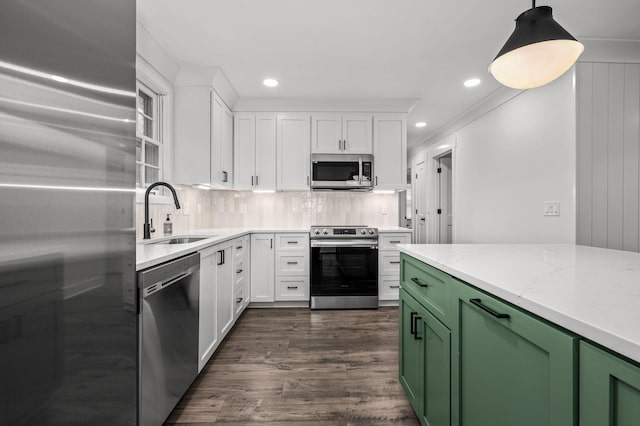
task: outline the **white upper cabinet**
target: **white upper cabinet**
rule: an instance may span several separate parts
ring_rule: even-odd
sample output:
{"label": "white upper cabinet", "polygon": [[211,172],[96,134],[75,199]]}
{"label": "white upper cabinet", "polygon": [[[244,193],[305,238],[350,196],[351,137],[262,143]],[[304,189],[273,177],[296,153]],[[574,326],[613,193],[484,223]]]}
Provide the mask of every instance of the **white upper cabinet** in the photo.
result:
{"label": "white upper cabinet", "polygon": [[365,114],[315,114],[312,116],[311,149],[312,153],[343,153],[372,154],[372,116]]}
{"label": "white upper cabinet", "polygon": [[235,117],[234,146],[234,188],[238,190],[276,190],[276,113],[236,113]]}
{"label": "white upper cabinet", "polygon": [[233,114],[211,87],[207,86],[175,86],[175,126],[174,159],[173,170],[175,183],[184,184],[203,184],[218,188],[231,189],[233,176]]}
{"label": "white upper cabinet", "polygon": [[374,189],[383,190],[389,190],[406,189],[406,159],[407,155],[406,130],[406,116],[403,114],[376,114],[373,119],[374,149]]}
{"label": "white upper cabinet", "polygon": [[233,114],[217,94],[213,92],[212,100],[211,141],[211,185],[216,188],[231,189],[233,184]]}
{"label": "white upper cabinet", "polygon": [[302,113],[277,114],[277,190],[308,190],[310,186],[310,115]]}
{"label": "white upper cabinet", "polygon": [[174,129],[175,135],[173,161],[173,179],[176,184],[211,184],[211,103],[212,91],[210,87],[196,86],[175,86],[174,91],[174,98],[175,118]]}

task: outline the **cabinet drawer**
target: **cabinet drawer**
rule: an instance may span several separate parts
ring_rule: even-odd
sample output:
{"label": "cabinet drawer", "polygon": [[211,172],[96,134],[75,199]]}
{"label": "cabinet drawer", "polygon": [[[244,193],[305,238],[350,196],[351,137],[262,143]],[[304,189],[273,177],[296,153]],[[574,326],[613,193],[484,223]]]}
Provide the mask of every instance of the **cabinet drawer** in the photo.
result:
{"label": "cabinet drawer", "polygon": [[398,244],[409,244],[411,237],[410,233],[402,234],[398,233],[394,234],[380,233],[379,236],[379,250],[395,250]]}
{"label": "cabinet drawer", "polygon": [[234,301],[234,317],[237,318],[243,310],[246,305],[246,300],[248,296],[246,287],[243,286],[235,290]]}
{"label": "cabinet drawer", "polygon": [[400,283],[399,276],[379,276],[379,300],[399,300],[399,293]]}
{"label": "cabinet drawer", "polygon": [[309,275],[308,260],[308,254],[306,253],[295,254],[291,253],[285,254],[276,254],[276,276],[285,275],[283,276],[296,275]]}
{"label": "cabinet drawer", "polygon": [[450,277],[445,273],[402,253],[401,258],[400,278],[402,287],[418,300],[422,304],[435,316],[447,326],[451,328],[450,307]]}
{"label": "cabinet drawer", "polygon": [[245,247],[245,243],[242,239],[238,239],[233,241],[233,245],[234,259],[242,259],[244,255]]}
{"label": "cabinet drawer", "polygon": [[301,251],[308,252],[309,248],[309,234],[305,233],[299,233],[295,234],[276,234],[276,251]]}
{"label": "cabinet drawer", "polygon": [[379,251],[379,275],[392,275],[397,278],[399,276],[400,266],[400,253],[395,250],[388,251]]}
{"label": "cabinet drawer", "polygon": [[276,277],[276,294],[275,301],[309,301],[309,276],[303,277]]}

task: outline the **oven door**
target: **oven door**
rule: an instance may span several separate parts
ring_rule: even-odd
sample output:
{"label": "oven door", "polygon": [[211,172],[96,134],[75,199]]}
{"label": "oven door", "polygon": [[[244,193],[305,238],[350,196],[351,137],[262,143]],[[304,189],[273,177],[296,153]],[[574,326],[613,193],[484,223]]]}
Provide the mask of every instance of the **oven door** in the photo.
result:
{"label": "oven door", "polygon": [[311,253],[311,297],[326,296],[334,297],[339,296],[378,296],[378,255],[377,242],[370,244],[361,244],[357,246],[350,245],[340,242],[333,244],[327,241],[317,242],[312,242]]}

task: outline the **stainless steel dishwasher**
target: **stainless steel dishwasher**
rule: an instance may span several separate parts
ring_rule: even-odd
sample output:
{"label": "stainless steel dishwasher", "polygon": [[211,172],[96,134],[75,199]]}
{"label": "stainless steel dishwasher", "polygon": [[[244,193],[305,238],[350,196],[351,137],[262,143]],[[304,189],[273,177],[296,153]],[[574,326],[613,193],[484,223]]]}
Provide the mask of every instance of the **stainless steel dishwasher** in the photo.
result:
{"label": "stainless steel dishwasher", "polygon": [[139,419],[142,426],[162,424],[198,374],[198,356],[199,282],[200,256],[196,253],[137,273],[140,293],[140,301],[139,333],[140,345],[139,376]]}

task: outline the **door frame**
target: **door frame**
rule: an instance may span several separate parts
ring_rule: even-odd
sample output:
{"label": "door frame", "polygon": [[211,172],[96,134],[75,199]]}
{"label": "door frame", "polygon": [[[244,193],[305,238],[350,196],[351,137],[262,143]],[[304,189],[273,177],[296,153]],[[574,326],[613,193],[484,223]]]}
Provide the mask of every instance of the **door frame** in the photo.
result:
{"label": "door frame", "polygon": [[451,154],[451,196],[452,234],[451,243],[457,243],[456,232],[456,190],[456,174],[457,168],[456,163],[456,156],[457,138],[452,136],[436,146],[428,153],[427,167],[428,179],[427,187],[430,194],[427,198],[427,207],[428,217],[433,218],[433,220],[428,221],[427,244],[440,244],[439,229],[440,223],[437,212],[439,205],[439,177],[437,172],[440,158],[447,155]]}

